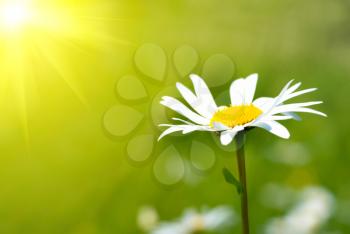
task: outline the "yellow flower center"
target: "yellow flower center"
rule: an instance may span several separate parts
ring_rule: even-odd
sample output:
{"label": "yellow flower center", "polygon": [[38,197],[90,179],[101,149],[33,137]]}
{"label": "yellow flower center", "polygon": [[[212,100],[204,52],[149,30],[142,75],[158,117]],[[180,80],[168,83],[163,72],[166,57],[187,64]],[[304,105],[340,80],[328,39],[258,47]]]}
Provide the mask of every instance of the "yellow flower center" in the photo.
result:
{"label": "yellow flower center", "polygon": [[192,218],[191,223],[192,233],[199,233],[204,230],[204,222],[203,217],[199,214],[196,215]]}
{"label": "yellow flower center", "polygon": [[256,107],[252,104],[248,105],[243,105],[226,107],[214,113],[213,117],[211,118],[210,125],[213,126],[213,123],[216,122],[222,123],[222,124],[231,128],[232,128],[238,125],[243,125],[252,121],[256,119],[263,112],[258,108]]}

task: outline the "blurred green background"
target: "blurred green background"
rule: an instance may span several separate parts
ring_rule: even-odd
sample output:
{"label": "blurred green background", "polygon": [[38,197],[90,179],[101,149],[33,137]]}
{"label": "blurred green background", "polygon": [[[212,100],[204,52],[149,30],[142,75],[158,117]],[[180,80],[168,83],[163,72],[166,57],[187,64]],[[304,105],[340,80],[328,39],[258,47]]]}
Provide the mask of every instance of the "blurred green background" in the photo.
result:
{"label": "blurred green background", "polygon": [[[289,79],[303,82],[303,88],[318,87],[318,91],[299,99],[325,101],[318,109],[328,114],[327,118],[304,114],[302,122],[290,121],[285,123],[291,133],[289,141],[281,140],[262,130],[251,131],[247,138],[247,169],[252,233],[264,233],[264,226],[270,218],[283,215],[288,210],[274,208],[263,202],[262,192],[267,184],[281,184],[297,190],[310,185],[322,186],[334,194],[337,204],[335,212],[319,233],[350,233],[350,225],[349,140],[349,134],[350,44],[350,2],[343,0],[277,1],[231,1],[189,0],[167,1],[157,0],[143,1],[131,0],[123,1],[82,1],[51,3],[56,12],[64,11],[73,16],[75,26],[61,36],[59,31],[52,32],[39,29],[24,39],[26,51],[19,61],[11,60],[11,67],[6,64],[8,53],[5,43],[1,45],[0,84],[0,233],[46,234],[63,233],[79,234],[120,233],[141,233],[135,222],[139,208],[144,205],[155,206],[162,220],[173,219],[179,216],[185,208],[227,204],[239,213],[239,198],[233,187],[224,182],[221,171],[224,166],[236,173],[235,152],[229,152],[217,145],[213,136],[197,133],[181,137],[172,136],[159,143],[154,142],[153,154],[143,163],[132,162],[127,155],[127,145],[133,137],[143,133],[158,135],[159,131],[152,123],[152,100],[158,93],[179,80],[188,85],[188,80],[180,75],[173,63],[174,52],[184,44],[194,48],[199,57],[191,72],[202,74],[205,61],[215,54],[226,54],[234,63],[231,80],[257,72],[260,76],[256,96],[275,96]],[[191,140],[197,139],[215,151],[215,166],[204,172],[197,171],[191,164],[180,170],[181,181],[171,186],[162,185],[156,178],[167,173],[154,167],[157,156],[173,143],[183,159],[174,165],[180,165],[190,159]],[[122,128],[104,115],[116,104],[130,106],[144,115],[143,121],[130,134],[115,137],[107,130],[117,131]],[[165,67],[164,74],[156,69],[164,79],[161,83],[150,79],[140,71],[144,65],[137,65],[136,52],[146,43],[151,43],[163,49],[166,57],[154,55],[155,61]],[[116,92],[116,82],[126,75],[132,75],[141,81],[147,91],[147,97],[140,101],[123,100]],[[229,86],[229,82],[213,89],[214,95],[218,95]],[[131,117],[117,111],[115,121],[126,121]],[[283,160],[287,155],[293,159],[291,163]],[[210,74],[220,79],[220,71]],[[236,224],[235,231],[239,234],[240,226]]]}

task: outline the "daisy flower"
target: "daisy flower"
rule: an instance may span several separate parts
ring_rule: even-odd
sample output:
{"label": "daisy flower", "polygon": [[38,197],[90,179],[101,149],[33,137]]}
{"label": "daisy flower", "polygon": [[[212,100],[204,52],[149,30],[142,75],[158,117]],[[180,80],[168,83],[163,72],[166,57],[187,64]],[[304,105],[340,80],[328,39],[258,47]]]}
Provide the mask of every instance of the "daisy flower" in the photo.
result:
{"label": "daisy flower", "polygon": [[282,138],[289,138],[289,131],[279,121],[290,119],[300,120],[300,117],[295,113],[302,112],[306,112],[323,116],[327,116],[323,113],[308,107],[315,105],[321,104],[321,101],[317,101],[287,104],[284,103],[297,96],[315,91],[316,87],[297,91],[301,84],[300,82],[292,85],[293,80],[287,83],[280,93],[275,97],[261,97],[254,100],[255,91],[258,78],[258,74],[253,74],[245,78],[238,79],[232,82],[230,89],[230,95],[231,103],[226,106],[218,106],[215,101],[208,87],[202,78],[194,74],[190,75],[194,88],[194,93],[189,89],[180,83],[175,84],[178,90],[190,107],[188,107],[178,100],[172,97],[164,96],[160,103],[183,116],[187,119],[173,118],[176,121],[181,122],[181,124],[161,124],[160,126],[169,127],[160,136],[158,140],[169,134],[180,131],[185,134],[197,131],[219,132],[221,143],[227,146],[234,138],[238,132],[256,127],[262,128]]}
{"label": "daisy flower", "polygon": [[284,216],[279,218],[275,218],[270,221],[267,225],[265,229],[265,234],[280,234],[278,233],[291,234],[297,233],[300,234],[310,234],[317,233],[320,229],[329,219],[333,213],[335,204],[335,200],[333,194],[327,190],[321,187],[307,187],[301,192],[299,200],[295,207],[294,207]]}
{"label": "daisy flower", "polygon": [[246,175],[244,145],[244,135],[247,130],[257,127],[262,128],[282,138],[290,138],[289,130],[277,121],[292,119],[301,120],[297,113],[304,112],[325,116],[325,114],[319,111],[310,108],[310,106],[316,105],[322,103],[321,101],[315,101],[298,103],[284,104],[289,100],[300,95],[312,92],[317,89],[314,88],[298,90],[301,84],[300,82],[292,85],[293,80],[287,83],[281,91],[276,97],[261,97],[254,100],[255,91],[258,78],[258,74],[253,74],[245,78],[241,78],[233,81],[230,87],[230,95],[231,103],[226,106],[218,106],[203,79],[196,75],[190,75],[194,88],[194,93],[179,82],[176,86],[180,93],[190,107],[188,107],[178,100],[172,97],[166,96],[162,98],[161,104],[186,117],[186,120],[177,118],[172,119],[181,123],[177,124],[161,124],[160,126],[169,127],[160,135],[159,140],[163,137],[169,134],[180,131],[184,134],[196,131],[200,131],[217,132],[220,136],[220,140],[223,145],[228,145],[235,139],[237,147],[237,161],[239,176],[239,182],[225,167],[223,171],[226,181],[236,186],[237,190],[240,194],[241,200],[242,233],[249,234],[248,195],[246,185]]}
{"label": "daisy flower", "polygon": [[183,214],[180,218],[174,221],[168,222],[162,222],[149,233],[153,234],[191,234],[201,232],[212,232],[219,233],[224,229],[228,227],[233,225],[235,215],[233,211],[229,207],[225,206],[220,206],[210,209],[205,209],[199,212],[194,209],[186,209]]}
{"label": "daisy flower", "polygon": [[140,229],[146,232],[148,232],[154,229],[154,227],[158,225],[159,220],[159,216],[155,208],[151,206],[144,206],[139,209],[139,210],[137,218],[137,224]]}

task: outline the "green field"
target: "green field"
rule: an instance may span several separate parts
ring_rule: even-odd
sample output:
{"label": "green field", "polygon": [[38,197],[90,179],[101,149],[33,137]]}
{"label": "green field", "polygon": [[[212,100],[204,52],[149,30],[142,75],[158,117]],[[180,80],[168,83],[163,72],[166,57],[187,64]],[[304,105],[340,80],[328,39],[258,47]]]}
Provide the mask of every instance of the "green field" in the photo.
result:
{"label": "green field", "polygon": [[[328,118],[302,113],[302,121],[285,121],[292,136],[286,141],[259,129],[250,131],[246,139],[246,146],[251,227],[253,233],[266,233],[266,225],[272,218],[285,216],[297,203],[296,194],[308,187],[321,187],[329,192],[335,201],[333,209],[322,225],[312,233],[329,234],[350,233],[350,139],[349,135],[350,45],[350,2],[345,0],[273,1],[152,0],[148,1],[132,0],[86,0],[66,1],[34,1],[32,8],[38,11],[41,18],[17,28],[15,32],[1,25],[0,37],[0,234],[127,234],[142,233],[137,224],[137,215],[141,207],[152,206],[158,211],[160,220],[172,220],[180,216],[184,209],[228,205],[238,215],[241,203],[235,189],[224,181],[221,168],[226,167],[237,174],[234,146],[221,147],[215,134],[195,133],[184,136],[168,136],[160,142],[155,141],[162,131],[155,125],[176,115],[172,112],[163,110],[158,102],[161,95],[177,95],[174,84],[179,81],[190,87],[189,73],[201,74],[207,81],[219,103],[227,103],[229,84],[235,79],[254,73],[260,74],[256,96],[276,96],[290,79],[302,82],[302,88],[318,87],[318,91],[296,98],[300,102],[320,100],[325,102],[315,108],[328,114]],[[236,224],[224,233],[240,233],[240,222],[236,219]],[[161,157],[170,153],[174,158]]]}

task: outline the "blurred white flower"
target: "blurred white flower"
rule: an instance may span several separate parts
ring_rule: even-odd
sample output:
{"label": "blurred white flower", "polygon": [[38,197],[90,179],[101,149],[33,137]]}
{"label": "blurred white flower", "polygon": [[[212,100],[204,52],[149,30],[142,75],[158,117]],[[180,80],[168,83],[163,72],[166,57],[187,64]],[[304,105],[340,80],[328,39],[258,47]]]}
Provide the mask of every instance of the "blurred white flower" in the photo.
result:
{"label": "blurred white flower", "polygon": [[157,211],[152,207],[150,206],[143,206],[145,207],[141,207],[138,213],[137,220],[137,224],[140,229],[147,232],[152,230],[158,223],[159,219]]}
{"label": "blurred white flower", "polygon": [[161,124],[160,126],[169,127],[160,135],[159,140],[163,137],[169,134],[180,131],[185,134],[197,131],[219,132],[222,145],[228,145],[241,130],[257,127],[262,128],[282,138],[289,138],[289,132],[279,121],[290,119],[295,119],[300,120],[300,117],[295,113],[304,112],[325,116],[325,114],[308,107],[322,103],[322,101],[316,101],[299,103],[283,104],[287,101],[297,96],[312,92],[317,89],[313,88],[296,91],[300,86],[300,82],[291,86],[293,80],[288,83],[276,97],[261,97],[254,100],[255,91],[258,78],[258,74],[253,74],[245,78],[234,80],[230,87],[230,95],[231,103],[227,106],[218,107],[208,87],[202,78],[196,75],[190,75],[194,88],[195,93],[180,83],[176,85],[180,93],[192,109],[189,108],[175,98],[168,96],[162,98],[161,104],[169,108],[187,118],[187,120],[176,118],[172,118],[182,124]]}
{"label": "blurred white flower", "polygon": [[333,211],[335,202],[332,194],[323,188],[317,187],[309,187],[304,190],[300,193],[300,198],[296,206],[292,208],[292,210],[283,217],[274,219],[269,222],[265,230],[267,234],[312,234],[316,233],[319,229],[330,217]]}
{"label": "blurred white flower", "polygon": [[154,234],[191,234],[196,233],[202,231],[213,231],[218,232],[221,230],[234,225],[235,215],[231,208],[224,206],[220,206],[212,209],[204,209],[203,211],[199,212],[193,209],[189,209],[185,210],[183,216],[176,220],[171,222],[162,222],[155,228],[149,233]]}

